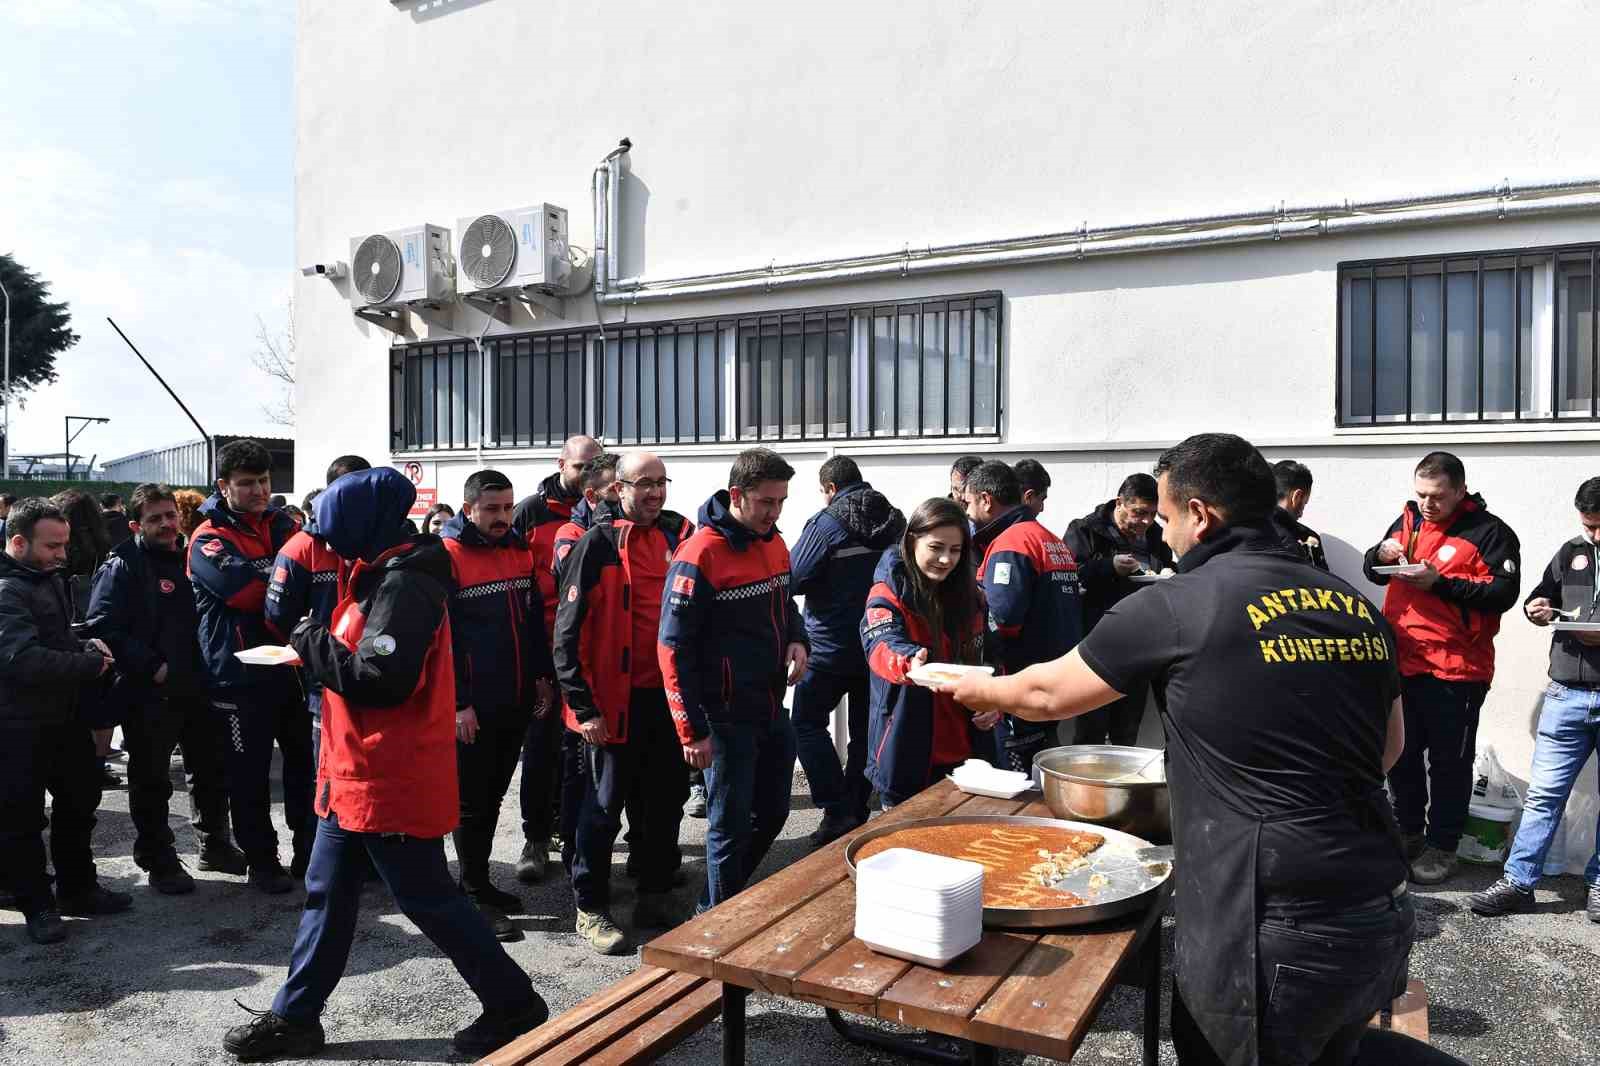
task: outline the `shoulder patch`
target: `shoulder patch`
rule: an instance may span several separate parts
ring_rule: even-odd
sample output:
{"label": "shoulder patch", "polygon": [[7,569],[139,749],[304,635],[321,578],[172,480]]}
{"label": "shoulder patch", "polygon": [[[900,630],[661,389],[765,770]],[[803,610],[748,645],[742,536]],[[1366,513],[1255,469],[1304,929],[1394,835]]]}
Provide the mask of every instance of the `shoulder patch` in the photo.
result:
{"label": "shoulder patch", "polygon": [[222,541],[218,538],[213,538],[204,542],[201,546],[201,550],[202,554],[209,557],[213,557],[222,553],[224,549]]}
{"label": "shoulder patch", "polygon": [[1010,563],[1002,562],[995,565],[993,579],[994,583],[1000,585],[1007,585],[1011,582],[1012,566]]}
{"label": "shoulder patch", "polygon": [[687,575],[679,574],[673,579],[672,591],[677,594],[687,596],[692,595],[695,585],[695,580]]}
{"label": "shoulder patch", "polygon": [[380,656],[388,656],[395,652],[397,646],[394,636],[380,633],[373,638],[372,644],[374,652]]}
{"label": "shoulder patch", "polygon": [[1443,545],[1438,549],[1437,556],[1440,561],[1447,562],[1453,558],[1457,554],[1457,550],[1455,546],[1447,543]]}
{"label": "shoulder patch", "polygon": [[866,612],[866,621],[868,625],[872,626],[888,622],[892,619],[893,613],[890,609],[883,607],[869,607]]}
{"label": "shoulder patch", "polygon": [[1588,556],[1580,554],[1573,557],[1570,564],[1571,569],[1575,571],[1582,571],[1588,568],[1590,561]]}
{"label": "shoulder patch", "polygon": [[281,584],[286,582],[288,575],[286,567],[279,566],[274,569],[273,581]]}
{"label": "shoulder patch", "polygon": [[566,598],[569,603],[576,602],[579,595],[578,587],[573,585],[568,588]]}
{"label": "shoulder patch", "polygon": [[1506,574],[1515,574],[1517,570],[1516,562],[1512,559],[1508,558],[1502,563],[1502,568]]}

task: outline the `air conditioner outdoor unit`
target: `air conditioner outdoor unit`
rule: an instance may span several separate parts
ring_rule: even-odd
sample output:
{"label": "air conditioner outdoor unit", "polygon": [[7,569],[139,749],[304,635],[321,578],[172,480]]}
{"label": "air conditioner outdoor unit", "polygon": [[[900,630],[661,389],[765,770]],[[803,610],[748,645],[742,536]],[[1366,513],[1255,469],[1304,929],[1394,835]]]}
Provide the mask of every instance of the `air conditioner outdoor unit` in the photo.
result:
{"label": "air conditioner outdoor unit", "polygon": [[350,242],[351,301],[356,310],[396,309],[416,305],[435,305],[451,301],[455,295],[455,268],[448,229],[427,223],[391,232],[354,237]]}
{"label": "air conditioner outdoor unit", "polygon": [[464,297],[486,298],[522,295],[528,290],[557,295],[566,289],[572,268],[568,256],[568,226],[566,209],[548,204],[538,204],[526,207],[502,210],[458,219],[460,279],[460,291]]}

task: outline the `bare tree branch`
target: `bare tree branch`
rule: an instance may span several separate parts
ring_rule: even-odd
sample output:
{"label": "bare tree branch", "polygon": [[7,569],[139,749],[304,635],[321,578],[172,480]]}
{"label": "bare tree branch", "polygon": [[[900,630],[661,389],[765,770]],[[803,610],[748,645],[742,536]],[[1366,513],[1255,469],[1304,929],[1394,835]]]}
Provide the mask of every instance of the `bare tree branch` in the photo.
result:
{"label": "bare tree branch", "polygon": [[261,317],[257,316],[257,347],[251,354],[252,366],[279,384],[281,398],[275,403],[262,404],[262,410],[266,417],[275,424],[291,426],[295,424],[294,394],[296,349],[293,299],[286,304],[285,328],[280,332],[273,332]]}

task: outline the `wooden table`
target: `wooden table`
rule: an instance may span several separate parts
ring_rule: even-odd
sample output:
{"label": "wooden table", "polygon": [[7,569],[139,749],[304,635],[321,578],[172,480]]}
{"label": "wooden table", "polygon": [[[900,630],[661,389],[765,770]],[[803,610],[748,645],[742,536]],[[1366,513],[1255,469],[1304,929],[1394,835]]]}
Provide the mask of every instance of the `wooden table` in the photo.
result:
{"label": "wooden table", "polygon": [[[746,998],[750,989],[824,1006],[835,1029],[848,1038],[943,1062],[993,1063],[999,1047],[1070,1061],[1114,983],[1135,983],[1144,988],[1144,1063],[1157,1063],[1161,969],[1159,924],[1171,882],[1145,914],[1060,932],[987,930],[980,944],[942,971],[876,953],[854,938],[855,892],[843,859],[850,834],[647,944],[641,953],[644,963],[723,981],[723,1066],[743,1066]],[[1052,816],[1042,802],[1005,801],[969,796],[945,780],[871,822],[869,826],[952,814]],[[959,1040],[943,1047],[912,1044],[904,1038],[844,1021],[841,1012],[894,1022]]]}

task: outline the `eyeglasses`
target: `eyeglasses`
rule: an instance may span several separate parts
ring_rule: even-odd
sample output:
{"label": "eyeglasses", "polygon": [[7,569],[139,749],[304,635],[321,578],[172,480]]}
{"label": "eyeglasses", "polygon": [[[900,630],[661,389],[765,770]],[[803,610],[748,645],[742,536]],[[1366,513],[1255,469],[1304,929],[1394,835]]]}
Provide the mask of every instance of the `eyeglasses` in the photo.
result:
{"label": "eyeglasses", "polygon": [[619,484],[630,486],[641,492],[650,492],[659,489],[665,490],[671,481],[671,477],[664,477],[660,479],[638,479],[634,480],[618,479]]}

